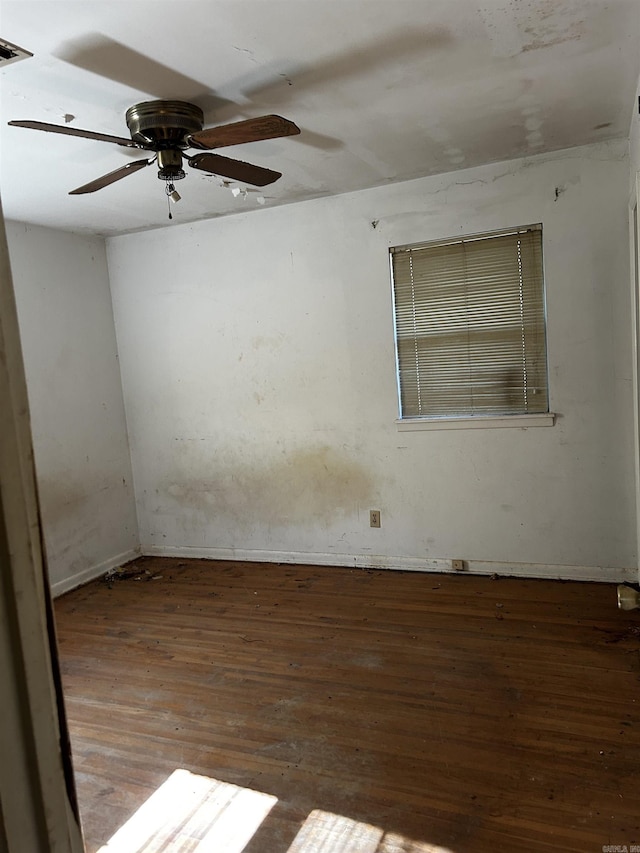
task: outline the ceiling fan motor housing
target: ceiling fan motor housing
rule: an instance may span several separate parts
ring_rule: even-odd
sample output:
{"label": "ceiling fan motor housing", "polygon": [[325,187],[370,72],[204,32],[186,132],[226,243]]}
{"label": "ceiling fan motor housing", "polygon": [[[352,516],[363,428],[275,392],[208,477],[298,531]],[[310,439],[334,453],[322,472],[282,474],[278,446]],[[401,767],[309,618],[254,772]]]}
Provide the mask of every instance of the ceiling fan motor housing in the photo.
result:
{"label": "ceiling fan motor housing", "polygon": [[191,103],[173,100],[158,100],[138,103],[126,111],[126,121],[133,141],[147,148],[151,148],[158,153],[158,177],[163,180],[178,180],[186,177],[182,166],[182,150],[188,146],[187,139],[190,135],[203,129],[204,118],[202,110]]}
{"label": "ceiling fan motor housing", "polygon": [[157,148],[188,147],[184,137],[203,129],[204,118],[202,110],[191,103],[172,100],[158,100],[138,103],[126,111],[126,120],[132,139],[146,147],[150,145]]}

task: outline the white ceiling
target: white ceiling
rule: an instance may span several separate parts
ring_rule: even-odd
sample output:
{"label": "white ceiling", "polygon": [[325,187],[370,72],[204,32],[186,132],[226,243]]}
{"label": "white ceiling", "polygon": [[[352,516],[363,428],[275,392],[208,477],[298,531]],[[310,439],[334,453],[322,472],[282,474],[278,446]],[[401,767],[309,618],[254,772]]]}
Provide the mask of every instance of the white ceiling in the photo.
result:
{"label": "white ceiling", "polygon": [[[168,225],[164,185],[150,166],[92,195],[68,196],[68,191],[144,155],[115,145],[6,126],[10,119],[31,119],[127,136],[124,112],[135,102],[160,98],[178,98],[199,104],[209,126],[274,112],[299,124],[300,136],[225,148],[221,153],[284,172],[280,180],[263,191],[268,207],[628,135],[640,65],[640,0],[209,0],[205,2],[150,0],[78,0],[0,0],[0,37],[35,53],[33,58],[1,68],[0,184],[5,217],[64,229],[105,235]],[[257,192],[235,198],[218,178],[191,170],[178,187],[183,200],[172,208],[175,222],[185,222],[257,208]]]}

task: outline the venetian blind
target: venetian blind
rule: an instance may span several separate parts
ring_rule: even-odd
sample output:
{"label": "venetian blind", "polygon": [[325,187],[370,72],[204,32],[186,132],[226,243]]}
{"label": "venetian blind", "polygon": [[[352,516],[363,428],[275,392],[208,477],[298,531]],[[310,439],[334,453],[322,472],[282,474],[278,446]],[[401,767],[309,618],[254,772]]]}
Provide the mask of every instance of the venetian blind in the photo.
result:
{"label": "venetian blind", "polygon": [[396,340],[402,417],[442,417],[542,413],[548,411],[546,342],[541,227],[533,226],[523,230],[391,249],[395,310]]}

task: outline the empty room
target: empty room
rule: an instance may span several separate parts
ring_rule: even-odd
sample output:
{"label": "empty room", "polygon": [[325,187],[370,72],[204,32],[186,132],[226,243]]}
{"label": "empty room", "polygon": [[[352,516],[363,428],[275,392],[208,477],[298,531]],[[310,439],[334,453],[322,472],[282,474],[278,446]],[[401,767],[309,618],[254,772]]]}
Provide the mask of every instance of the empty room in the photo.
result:
{"label": "empty room", "polygon": [[640,850],[639,326],[640,4],[637,0],[146,0],[139,2],[0,0],[0,185],[4,222],[0,332],[2,567],[0,850],[16,853],[531,853]]}

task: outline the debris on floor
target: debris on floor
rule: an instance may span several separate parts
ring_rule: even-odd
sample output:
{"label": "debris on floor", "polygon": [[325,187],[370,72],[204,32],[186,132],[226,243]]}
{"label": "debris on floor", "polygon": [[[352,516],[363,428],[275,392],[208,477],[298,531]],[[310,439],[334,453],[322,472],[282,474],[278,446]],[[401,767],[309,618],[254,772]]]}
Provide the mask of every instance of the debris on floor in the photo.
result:
{"label": "debris on floor", "polygon": [[623,630],[615,633],[607,631],[603,632],[613,635],[608,639],[604,641],[608,643],[617,643],[632,639],[640,640],[640,626],[629,626]]}
{"label": "debris on floor", "polygon": [[146,569],[141,569],[135,566],[118,566],[108,571],[104,576],[103,580],[111,588],[114,582],[127,580],[142,581],[158,580],[163,578],[162,574],[152,573]]}

